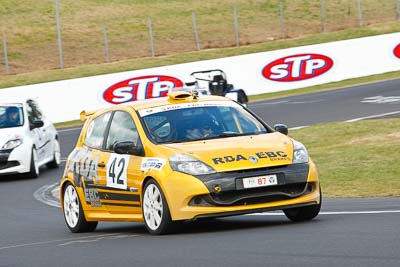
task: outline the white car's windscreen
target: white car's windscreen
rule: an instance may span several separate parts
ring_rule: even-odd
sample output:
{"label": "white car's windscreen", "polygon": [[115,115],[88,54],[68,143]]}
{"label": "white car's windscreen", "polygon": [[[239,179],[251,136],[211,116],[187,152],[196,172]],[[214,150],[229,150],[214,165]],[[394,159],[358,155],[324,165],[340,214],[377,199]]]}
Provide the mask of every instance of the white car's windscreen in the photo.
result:
{"label": "white car's windscreen", "polygon": [[4,128],[17,127],[22,126],[24,123],[23,110],[21,105],[12,105],[0,104],[0,128]]}

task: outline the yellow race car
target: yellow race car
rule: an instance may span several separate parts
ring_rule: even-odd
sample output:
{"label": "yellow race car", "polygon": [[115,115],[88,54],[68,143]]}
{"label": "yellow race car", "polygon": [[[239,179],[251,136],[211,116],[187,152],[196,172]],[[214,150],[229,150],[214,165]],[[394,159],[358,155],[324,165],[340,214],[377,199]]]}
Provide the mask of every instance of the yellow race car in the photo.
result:
{"label": "yellow race car", "polygon": [[291,221],[311,220],[318,215],[321,205],[321,191],[316,167],[309,157],[306,148],[300,143],[287,136],[287,127],[281,124],[271,128],[250,111],[236,102],[223,97],[198,95],[186,92],[172,92],[166,97],[118,105],[95,112],[81,112],[81,118],[86,120],[74,150],[69,155],[60,186],[60,201],[67,227],[73,232],[93,231],[99,221],[121,221],[144,222],[150,234],[163,234],[172,231],[180,221],[236,215],[276,210],[282,210]]}

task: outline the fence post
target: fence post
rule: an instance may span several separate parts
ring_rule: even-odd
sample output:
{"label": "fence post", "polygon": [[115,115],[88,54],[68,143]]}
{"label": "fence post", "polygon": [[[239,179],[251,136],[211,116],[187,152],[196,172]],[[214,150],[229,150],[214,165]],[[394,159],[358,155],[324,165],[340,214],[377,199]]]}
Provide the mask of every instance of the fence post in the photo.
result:
{"label": "fence post", "polygon": [[152,21],[151,17],[148,17],[148,24],[149,34],[150,42],[151,56],[153,57],[155,56],[154,47],[154,40],[152,26]]}
{"label": "fence post", "polygon": [[104,41],[105,57],[106,63],[109,63],[110,62],[109,53],[108,38],[107,33],[107,29],[105,24],[103,24],[103,29]]}
{"label": "fence post", "polygon": [[326,32],[326,9],[325,0],[321,0],[321,11],[320,9],[321,16],[322,28],[322,32]]}
{"label": "fence post", "polygon": [[240,42],[239,41],[239,37],[238,20],[237,8],[238,7],[234,6],[234,25],[235,37],[235,41],[236,47],[239,47]]}
{"label": "fence post", "polygon": [[396,2],[396,19],[399,20],[400,18],[400,0],[395,0]]}
{"label": "fence post", "polygon": [[279,4],[280,18],[280,24],[281,38],[285,38],[286,37],[285,33],[284,16],[284,8],[283,3],[281,0]]}
{"label": "fence post", "polygon": [[63,60],[62,44],[61,29],[60,23],[59,6],[59,0],[55,0],[56,16],[57,34],[58,45],[59,57],[59,64],[61,69],[64,67]]}
{"label": "fence post", "polygon": [[363,23],[362,10],[362,5],[361,0],[357,0],[358,17],[359,21],[359,27],[363,27]]}
{"label": "fence post", "polygon": [[196,15],[194,11],[192,13],[192,23],[194,34],[195,41],[195,45],[197,50],[200,50],[200,46],[198,33],[197,24]]}
{"label": "fence post", "polygon": [[5,73],[8,75],[10,73],[9,70],[8,55],[7,46],[7,41],[5,36],[3,34],[3,45],[4,55],[5,69]]}

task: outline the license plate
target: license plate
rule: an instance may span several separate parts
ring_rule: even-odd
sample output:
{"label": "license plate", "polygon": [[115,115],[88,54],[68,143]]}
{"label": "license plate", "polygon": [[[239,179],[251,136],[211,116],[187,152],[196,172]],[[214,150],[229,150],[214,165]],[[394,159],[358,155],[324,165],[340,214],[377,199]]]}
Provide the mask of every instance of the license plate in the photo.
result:
{"label": "license plate", "polygon": [[244,178],[243,180],[243,184],[244,188],[249,188],[262,187],[266,186],[277,185],[278,183],[277,177],[274,173],[274,175],[268,175],[256,177]]}

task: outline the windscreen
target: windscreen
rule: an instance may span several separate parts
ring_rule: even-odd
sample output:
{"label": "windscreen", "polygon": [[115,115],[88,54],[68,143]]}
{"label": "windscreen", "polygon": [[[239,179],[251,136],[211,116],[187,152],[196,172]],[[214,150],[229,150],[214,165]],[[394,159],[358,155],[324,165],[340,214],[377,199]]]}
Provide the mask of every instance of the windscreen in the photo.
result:
{"label": "windscreen", "polygon": [[233,102],[227,101],[216,101],[212,102],[187,103],[164,106],[142,110],[138,111],[143,120],[148,136],[153,142],[161,144],[164,143],[176,143],[210,139],[222,138],[246,135],[253,135],[267,133],[268,129],[256,118],[241,106]]}
{"label": "windscreen", "polygon": [[22,106],[18,105],[8,105],[0,104],[0,128],[6,128],[17,127],[22,126],[24,122],[23,117],[23,113]]}

